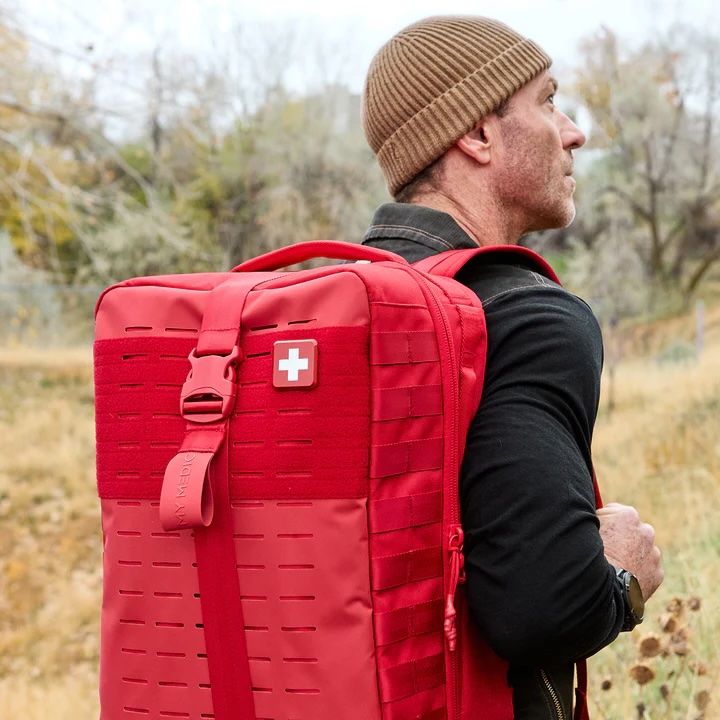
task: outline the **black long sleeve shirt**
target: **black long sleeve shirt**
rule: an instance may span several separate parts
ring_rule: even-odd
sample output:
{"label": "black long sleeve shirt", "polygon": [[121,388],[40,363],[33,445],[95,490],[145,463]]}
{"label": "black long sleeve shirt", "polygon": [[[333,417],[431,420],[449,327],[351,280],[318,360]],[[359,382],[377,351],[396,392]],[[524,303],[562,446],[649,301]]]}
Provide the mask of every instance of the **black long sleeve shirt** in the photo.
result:
{"label": "black long sleeve shirt", "polygon": [[[591,439],[599,401],[602,348],[601,330],[590,308],[579,298],[538,273],[516,255],[497,253],[474,262],[457,278],[474,290],[483,301],[488,333],[488,352],[485,383],[480,407],[470,427],[461,475],[461,508],[465,539],[467,590],[471,611],[492,648],[511,663],[510,679],[515,689],[516,718],[537,716],[519,710],[534,703],[529,679],[537,668],[552,668],[568,715],[572,691],[572,662],[593,654],[616,638],[624,619],[623,590],[604,555],[592,484]],[[391,203],[379,207],[363,243],[391,250],[413,262],[446,249],[477,247],[451,216],[422,206]]]}

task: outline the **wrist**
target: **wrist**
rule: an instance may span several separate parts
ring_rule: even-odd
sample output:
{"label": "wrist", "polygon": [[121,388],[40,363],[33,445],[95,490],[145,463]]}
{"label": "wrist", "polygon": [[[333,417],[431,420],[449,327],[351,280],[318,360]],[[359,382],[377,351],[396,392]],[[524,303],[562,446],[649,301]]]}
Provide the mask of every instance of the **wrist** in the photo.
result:
{"label": "wrist", "polygon": [[613,565],[616,575],[617,580],[621,587],[623,600],[624,616],[622,631],[629,631],[642,622],[644,617],[644,601],[640,585],[638,579],[629,571],[620,567]]}

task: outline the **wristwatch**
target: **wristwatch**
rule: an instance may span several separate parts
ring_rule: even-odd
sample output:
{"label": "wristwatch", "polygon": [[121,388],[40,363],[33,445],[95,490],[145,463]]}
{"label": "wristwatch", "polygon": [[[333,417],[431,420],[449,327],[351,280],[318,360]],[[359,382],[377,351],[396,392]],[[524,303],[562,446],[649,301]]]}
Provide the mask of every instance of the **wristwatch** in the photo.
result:
{"label": "wristwatch", "polygon": [[644,615],[644,601],[640,585],[637,579],[630,571],[620,568],[615,568],[617,577],[621,583],[624,590],[624,598],[625,614],[624,621],[621,631],[629,631],[642,622]]}

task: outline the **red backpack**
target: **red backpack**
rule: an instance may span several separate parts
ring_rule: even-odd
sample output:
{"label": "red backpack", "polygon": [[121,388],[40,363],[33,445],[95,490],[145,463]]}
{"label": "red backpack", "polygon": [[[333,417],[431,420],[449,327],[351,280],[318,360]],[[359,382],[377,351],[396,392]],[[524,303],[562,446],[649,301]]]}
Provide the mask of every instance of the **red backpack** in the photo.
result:
{"label": "red backpack", "polygon": [[[101,499],[104,545],[104,587],[101,628],[100,698],[102,720],[185,718],[227,720],[512,720],[513,710],[506,665],[477,634],[465,602],[458,480],[466,433],[480,401],[486,354],[486,329],[481,303],[473,292],[451,278],[474,256],[499,249],[524,255],[554,281],[554,271],[535,253],[516,246],[441,253],[413,266],[387,251],[337,242],[311,242],[292,246],[246,262],[230,272],[133,278],[108,288],[97,302],[95,356],[98,491]],[[276,269],[314,257],[371,261],[290,272]],[[579,694],[576,718],[585,716],[584,694]]]}

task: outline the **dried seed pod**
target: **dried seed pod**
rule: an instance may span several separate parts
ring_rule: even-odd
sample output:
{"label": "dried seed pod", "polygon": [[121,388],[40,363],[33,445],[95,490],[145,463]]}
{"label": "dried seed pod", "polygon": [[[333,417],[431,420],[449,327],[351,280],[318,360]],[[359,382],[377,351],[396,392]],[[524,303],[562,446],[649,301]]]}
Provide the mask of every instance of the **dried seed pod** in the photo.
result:
{"label": "dried seed pod", "polygon": [[697,596],[693,596],[688,599],[687,604],[690,611],[696,612],[700,610],[702,603],[701,598]]}
{"label": "dried seed pod", "polygon": [[677,617],[681,616],[683,612],[683,600],[678,597],[673,597],[670,601],[666,607],[667,611],[676,616]]}
{"label": "dried seed pod", "polygon": [[653,633],[648,633],[641,638],[638,644],[639,656],[644,659],[658,656],[663,650],[661,638],[657,635]]}
{"label": "dried seed pod", "polygon": [[649,666],[645,664],[637,664],[629,670],[630,675],[639,685],[643,685],[651,681],[655,676],[654,670]]}
{"label": "dried seed pod", "polygon": [[612,687],[612,681],[610,677],[606,677],[602,682],[601,684],[601,688],[603,691],[607,691],[611,689]]}
{"label": "dried seed pod", "polygon": [[702,690],[695,694],[694,701],[697,708],[702,712],[707,708],[710,700],[710,695],[708,690]]}
{"label": "dried seed pod", "polygon": [[703,662],[699,661],[691,661],[688,665],[691,672],[699,676],[703,676],[707,674],[707,667]]}
{"label": "dried seed pod", "polygon": [[683,657],[689,654],[689,648],[688,644],[686,640],[678,640],[670,643],[669,648],[675,655]]}
{"label": "dried seed pod", "polygon": [[664,701],[668,702],[671,694],[671,691],[668,685],[664,683],[660,686],[659,691],[661,696]]}
{"label": "dried seed pod", "polygon": [[676,631],[679,626],[678,619],[673,614],[668,612],[661,615],[659,619],[659,623],[661,628],[663,632],[672,633]]}

